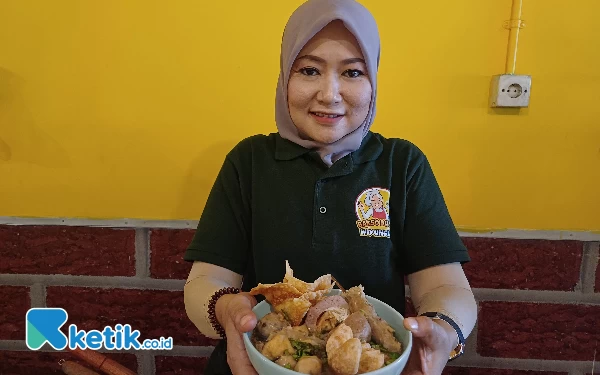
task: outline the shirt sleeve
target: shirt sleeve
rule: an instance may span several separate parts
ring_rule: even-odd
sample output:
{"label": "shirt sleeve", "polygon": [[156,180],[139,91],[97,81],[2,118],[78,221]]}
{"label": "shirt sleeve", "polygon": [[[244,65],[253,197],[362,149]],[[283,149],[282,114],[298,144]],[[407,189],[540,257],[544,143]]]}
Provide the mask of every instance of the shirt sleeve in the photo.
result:
{"label": "shirt sleeve", "polygon": [[217,177],[209,195],[194,236],[184,255],[184,261],[200,261],[210,263],[230,270],[239,274],[243,274],[246,268],[250,246],[250,209],[248,194],[245,190],[245,185],[241,182],[240,171],[228,155]]}
{"label": "shirt sleeve", "polygon": [[406,207],[403,234],[404,272],[408,274],[437,265],[456,262],[464,263],[470,261],[468,253],[459,235],[451,218],[444,199],[431,167],[425,155],[414,145],[414,156],[409,162],[406,177]]}

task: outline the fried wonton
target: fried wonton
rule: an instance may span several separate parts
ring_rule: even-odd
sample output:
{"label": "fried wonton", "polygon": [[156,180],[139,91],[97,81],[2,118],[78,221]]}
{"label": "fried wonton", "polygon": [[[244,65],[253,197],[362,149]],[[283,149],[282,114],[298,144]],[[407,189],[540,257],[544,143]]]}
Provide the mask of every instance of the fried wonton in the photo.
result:
{"label": "fried wonton", "polygon": [[281,303],[273,306],[274,310],[277,312],[281,312],[291,324],[293,326],[299,326],[311,306],[310,302],[302,297],[298,298],[288,299]]}
{"label": "fried wonton", "polygon": [[330,292],[333,286],[331,275],[324,275],[320,277],[312,283],[307,283],[294,277],[293,272],[286,259],[286,273],[283,282],[272,284],[260,284],[249,292],[252,295],[264,294],[266,300],[276,311],[284,313],[290,322],[294,326],[300,325],[309,308],[328,293]]}
{"label": "fried wonton", "polygon": [[300,292],[304,294],[308,292],[325,291],[326,294],[332,289],[333,285],[330,273],[329,274],[321,276],[312,283],[307,283],[294,277],[293,275],[293,271],[289,265],[289,263],[286,259],[286,272],[283,283],[287,283],[292,285]]}
{"label": "fried wonton", "polygon": [[260,284],[256,287],[251,290],[249,294],[254,295],[261,294],[265,296],[265,298],[272,306],[276,306],[288,300],[300,297],[303,295],[295,287],[289,284],[283,283],[278,283],[276,284]]}

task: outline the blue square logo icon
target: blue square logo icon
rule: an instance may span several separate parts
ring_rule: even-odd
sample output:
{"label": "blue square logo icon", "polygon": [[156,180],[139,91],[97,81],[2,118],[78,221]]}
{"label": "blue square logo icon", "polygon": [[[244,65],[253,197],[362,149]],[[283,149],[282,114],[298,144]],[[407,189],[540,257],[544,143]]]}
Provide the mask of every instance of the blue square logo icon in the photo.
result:
{"label": "blue square logo icon", "polygon": [[47,342],[56,350],[62,350],[68,345],[68,339],[66,335],[61,332],[60,328],[66,323],[68,316],[66,310],[59,308],[31,308],[26,315],[26,344],[29,349],[34,350],[38,350]]}

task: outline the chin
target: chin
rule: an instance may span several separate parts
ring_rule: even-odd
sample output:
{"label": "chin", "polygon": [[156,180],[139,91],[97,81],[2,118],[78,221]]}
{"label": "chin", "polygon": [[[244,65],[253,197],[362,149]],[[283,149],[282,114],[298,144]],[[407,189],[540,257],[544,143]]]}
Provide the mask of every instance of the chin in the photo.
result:
{"label": "chin", "polygon": [[350,133],[356,129],[349,128],[343,124],[338,124],[338,126],[333,127],[329,126],[325,126],[318,124],[311,124],[304,129],[306,130],[301,132],[304,133],[305,137],[312,140],[322,144],[331,144],[339,140],[345,136]]}
{"label": "chin", "polygon": [[331,144],[335,142],[344,137],[348,133],[341,131],[342,132],[334,131],[335,132],[319,130],[321,131],[314,131],[309,133],[309,138],[317,142],[324,144]]}

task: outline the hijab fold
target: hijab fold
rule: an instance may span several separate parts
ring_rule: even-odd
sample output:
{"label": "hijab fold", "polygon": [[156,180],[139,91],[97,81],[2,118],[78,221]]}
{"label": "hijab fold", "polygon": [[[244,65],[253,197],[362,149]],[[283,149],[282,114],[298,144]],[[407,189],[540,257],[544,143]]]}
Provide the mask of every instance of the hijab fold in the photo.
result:
{"label": "hijab fold", "polygon": [[[376,110],[377,76],[380,54],[380,41],[377,25],[373,16],[365,7],[354,0],[309,0],[298,8],[291,16],[285,28],[282,40],[280,63],[280,73],[276,90],[275,117],[280,136],[306,148],[316,150],[325,164],[329,166],[344,156],[358,149],[369,130],[373,122]],[[372,88],[371,105],[368,113],[363,123],[357,129],[331,144],[322,144],[315,141],[302,138],[290,115],[287,97],[287,90],[290,73],[293,64],[298,55],[307,42],[328,24],[336,20],[341,20],[345,26],[356,38],[364,56]]]}

